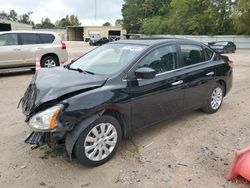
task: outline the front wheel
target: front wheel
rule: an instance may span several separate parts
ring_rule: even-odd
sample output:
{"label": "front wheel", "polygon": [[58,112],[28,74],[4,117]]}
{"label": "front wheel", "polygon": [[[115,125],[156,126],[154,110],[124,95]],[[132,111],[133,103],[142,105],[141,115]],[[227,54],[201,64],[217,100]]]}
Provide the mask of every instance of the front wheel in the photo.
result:
{"label": "front wheel", "polygon": [[93,123],[86,129],[81,133],[75,145],[74,150],[74,154],[80,163],[89,166],[98,166],[103,164],[112,158],[116,151],[121,141],[122,134],[120,125],[118,121],[112,116],[104,115],[98,119]]}
{"label": "front wheel", "polygon": [[225,90],[224,92],[224,87],[220,84],[216,84],[216,85],[211,91],[208,96],[206,103],[206,105],[202,110],[207,113],[214,113],[218,111],[221,106],[221,105],[223,101],[224,94]]}

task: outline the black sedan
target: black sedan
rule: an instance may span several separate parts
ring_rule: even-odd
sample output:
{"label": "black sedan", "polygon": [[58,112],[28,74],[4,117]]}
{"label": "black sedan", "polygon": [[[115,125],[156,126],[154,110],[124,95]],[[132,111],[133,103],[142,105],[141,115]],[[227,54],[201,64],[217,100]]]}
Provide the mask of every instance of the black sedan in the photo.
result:
{"label": "black sedan", "polygon": [[103,37],[101,38],[90,38],[89,43],[90,46],[100,46],[109,42],[109,39],[105,38],[107,37]]}
{"label": "black sedan", "polygon": [[221,53],[235,53],[236,51],[236,46],[233,42],[227,41],[221,41],[217,42],[212,42],[208,43],[209,47],[215,50],[216,52]]}
{"label": "black sedan", "polygon": [[137,131],[178,116],[189,111],[200,109],[207,113],[216,113],[222,104],[223,98],[231,90],[233,76],[232,63],[226,56],[222,56],[200,43],[188,40],[176,39],[166,39],[164,40],[126,40],[110,43],[95,49],[65,67],[58,67],[51,69],[42,69],[37,72],[31,82],[21,101],[22,109],[26,117],[26,121],[33,132],[24,142],[38,146],[45,144],[60,143],[64,142],[69,156],[73,155],[83,164],[91,166],[101,165],[111,159],[123,138],[130,138]]}

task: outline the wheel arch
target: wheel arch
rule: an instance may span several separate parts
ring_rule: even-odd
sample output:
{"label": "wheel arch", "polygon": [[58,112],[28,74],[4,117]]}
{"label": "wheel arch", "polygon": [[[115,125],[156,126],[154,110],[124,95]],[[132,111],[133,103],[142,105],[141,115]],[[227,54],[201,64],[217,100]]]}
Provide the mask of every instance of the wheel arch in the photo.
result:
{"label": "wheel arch", "polygon": [[126,124],[125,120],[123,116],[116,107],[116,105],[109,105],[104,108],[104,109],[97,112],[92,115],[84,120],[74,128],[71,132],[67,133],[65,140],[65,144],[67,152],[71,160],[73,150],[76,142],[81,133],[91,124],[100,117],[104,115],[109,115],[113,117],[118,121],[121,126],[122,134],[122,138],[127,138],[129,135],[128,128]]}
{"label": "wheel arch", "polygon": [[43,55],[42,56],[40,61],[41,67],[42,65],[42,60],[47,57],[50,56],[55,57],[57,60],[57,65],[59,66],[60,65],[60,61],[58,55],[55,53],[47,53]]}
{"label": "wheel arch", "polygon": [[225,81],[221,79],[216,82],[217,83],[223,86],[224,88],[224,96],[226,96],[227,90],[227,86]]}
{"label": "wheel arch", "polygon": [[119,123],[121,127],[122,133],[122,138],[127,138],[129,137],[129,133],[127,124],[123,115],[122,116],[122,112],[121,114],[118,109],[116,109],[106,108],[104,112],[104,115],[109,115],[115,118]]}

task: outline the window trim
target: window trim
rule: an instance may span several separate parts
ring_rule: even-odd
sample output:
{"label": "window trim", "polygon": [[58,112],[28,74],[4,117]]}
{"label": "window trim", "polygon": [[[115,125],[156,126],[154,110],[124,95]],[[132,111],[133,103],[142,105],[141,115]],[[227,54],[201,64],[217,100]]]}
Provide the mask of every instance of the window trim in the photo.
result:
{"label": "window trim", "polygon": [[212,53],[212,57],[210,59],[209,58],[207,53],[205,53],[205,58],[206,56],[208,60],[209,59],[209,60],[206,61],[208,61],[212,60],[214,58],[215,52],[210,48],[206,46],[204,48],[203,46],[204,51],[207,49],[211,51]]}

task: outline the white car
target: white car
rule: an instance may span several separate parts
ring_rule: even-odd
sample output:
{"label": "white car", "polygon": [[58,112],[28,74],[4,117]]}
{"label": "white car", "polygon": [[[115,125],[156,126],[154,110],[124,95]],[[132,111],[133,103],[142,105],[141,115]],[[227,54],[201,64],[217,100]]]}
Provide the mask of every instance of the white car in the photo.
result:
{"label": "white car", "polygon": [[6,32],[0,32],[0,69],[9,68],[21,68],[19,67],[34,68],[35,66],[36,60],[39,60],[41,67],[49,67],[47,68],[58,66],[62,63],[66,62],[68,59],[68,55],[65,43],[61,41],[61,39],[58,34],[52,32],[30,31],[10,31]]}

